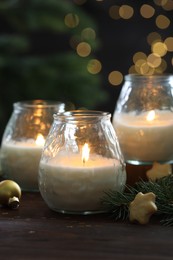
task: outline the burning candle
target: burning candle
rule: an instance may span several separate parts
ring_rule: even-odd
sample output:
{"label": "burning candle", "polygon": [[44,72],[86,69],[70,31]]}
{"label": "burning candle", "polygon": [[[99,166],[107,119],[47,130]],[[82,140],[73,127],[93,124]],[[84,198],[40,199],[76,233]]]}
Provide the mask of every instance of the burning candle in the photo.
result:
{"label": "burning candle", "polygon": [[151,162],[155,161],[162,162],[171,162],[173,158],[173,112],[164,110],[156,110],[158,109],[147,112],[142,112],[138,114],[134,112],[124,113],[115,113],[113,119],[113,125],[116,131],[117,135],[119,139],[120,146],[125,159],[128,162]]}
{"label": "burning candle", "polygon": [[5,175],[4,177],[12,179],[18,183],[22,189],[23,190],[27,190],[38,191],[38,171],[41,154],[42,150],[45,140],[42,134],[38,133],[36,140],[32,139],[29,139],[25,141],[17,141],[3,142],[1,147],[2,167],[4,171]]}
{"label": "burning candle", "polygon": [[90,150],[89,146],[86,142],[82,148],[82,153],[74,154],[59,154],[47,162],[42,159],[40,163],[39,178],[39,185],[40,191],[44,199],[51,209],[61,212],[77,213],[94,211],[96,212],[101,211],[101,203],[100,198],[104,195],[104,191],[111,189],[117,190],[121,190],[124,185],[126,177],[126,174],[120,163],[117,159],[108,158],[94,154],[90,154]]}
{"label": "burning candle", "polygon": [[65,109],[65,104],[57,101],[43,100],[30,100],[24,101],[17,102],[13,104],[13,111],[5,129],[3,136],[1,145],[2,149],[1,163],[2,167],[2,174],[4,178],[15,180],[20,186],[22,190],[31,191],[38,191],[38,167],[44,142],[44,140],[47,136],[51,127],[53,119],[53,114],[63,112]]}

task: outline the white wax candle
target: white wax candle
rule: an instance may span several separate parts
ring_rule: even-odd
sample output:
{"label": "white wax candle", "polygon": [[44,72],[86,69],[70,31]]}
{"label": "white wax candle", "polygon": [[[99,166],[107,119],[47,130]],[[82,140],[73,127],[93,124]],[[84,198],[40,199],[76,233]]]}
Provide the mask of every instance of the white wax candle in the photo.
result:
{"label": "white wax candle", "polygon": [[133,113],[115,113],[113,119],[113,125],[117,134],[120,144],[121,149],[125,159],[133,161],[150,162],[154,161],[167,162],[173,160],[173,112],[169,111],[165,111],[155,110],[155,118],[147,118],[148,113],[147,112],[137,115]]}
{"label": "white wax candle", "polygon": [[29,142],[14,142],[4,143],[2,144],[1,153],[2,168],[6,178],[12,179],[18,183],[22,189],[23,190],[34,191],[38,191],[38,171],[41,154],[43,145],[37,145],[32,139],[32,142],[28,141]]}
{"label": "white wax candle", "polygon": [[58,157],[51,160],[47,163],[41,161],[40,166],[39,181],[39,185],[41,193],[44,199],[51,208],[58,211],[62,211],[62,210],[74,212],[91,211],[97,211],[101,209],[100,200],[106,190],[113,189],[118,191],[123,189],[126,179],[126,174],[119,161],[114,159],[110,159],[104,158],[100,156],[95,156],[91,155],[88,161],[83,165],[81,158],[81,155],[75,155],[68,157]]}

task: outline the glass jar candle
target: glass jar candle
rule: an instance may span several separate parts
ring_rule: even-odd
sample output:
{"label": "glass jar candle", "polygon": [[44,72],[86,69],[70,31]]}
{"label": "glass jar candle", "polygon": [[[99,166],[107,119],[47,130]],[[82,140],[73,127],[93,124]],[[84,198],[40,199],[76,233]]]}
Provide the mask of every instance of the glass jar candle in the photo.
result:
{"label": "glass jar candle", "polygon": [[121,191],[124,187],[126,180],[125,166],[116,136],[110,120],[111,115],[107,112],[84,110],[77,110],[54,115],[54,122],[45,143],[40,163],[39,172],[39,189],[44,200],[51,209],[61,213],[82,214],[89,214],[103,212],[101,201],[104,192],[111,189]]}
{"label": "glass jar candle", "polygon": [[113,125],[117,134],[122,152],[126,162],[133,165],[150,165],[154,162],[165,163],[172,163],[173,159],[173,84],[173,76],[169,75],[155,75],[149,76],[133,75],[134,74],[125,76],[125,81],[118,99],[113,117]]}
{"label": "glass jar candle", "polygon": [[53,120],[52,118],[54,113],[59,112],[63,112],[65,108],[65,104],[60,102],[55,101],[39,100],[31,100],[27,101],[17,102],[13,104],[13,111],[5,130],[3,135],[1,149],[1,163],[3,178],[7,179],[11,179],[17,182],[20,186],[22,190],[29,191],[38,191],[38,170],[42,149],[44,145],[45,139],[50,129]]}

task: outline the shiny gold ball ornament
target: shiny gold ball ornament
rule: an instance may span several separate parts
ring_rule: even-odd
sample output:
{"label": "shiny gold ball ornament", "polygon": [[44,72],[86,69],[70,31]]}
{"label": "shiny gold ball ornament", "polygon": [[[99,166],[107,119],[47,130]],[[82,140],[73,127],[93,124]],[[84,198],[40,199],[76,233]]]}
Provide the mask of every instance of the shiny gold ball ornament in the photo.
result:
{"label": "shiny gold ball ornament", "polygon": [[21,190],[18,184],[15,182],[11,180],[4,180],[0,182],[0,204],[4,206],[8,206],[13,209],[17,209],[18,208],[20,203],[19,199],[21,198]]}

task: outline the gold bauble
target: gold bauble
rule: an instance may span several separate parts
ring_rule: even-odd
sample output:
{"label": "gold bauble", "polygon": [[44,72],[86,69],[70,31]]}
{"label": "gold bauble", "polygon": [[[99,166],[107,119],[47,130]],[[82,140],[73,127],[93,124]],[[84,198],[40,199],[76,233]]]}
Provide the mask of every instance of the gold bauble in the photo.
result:
{"label": "gold bauble", "polygon": [[19,200],[21,197],[21,190],[19,185],[15,182],[11,180],[4,180],[0,182],[0,204],[2,205],[6,205],[12,208],[18,208],[19,204]]}

